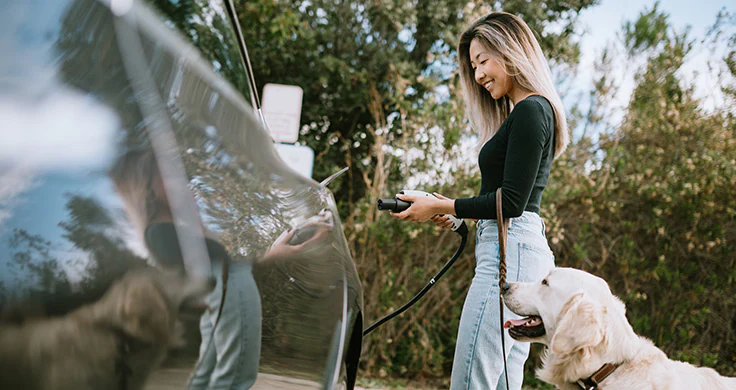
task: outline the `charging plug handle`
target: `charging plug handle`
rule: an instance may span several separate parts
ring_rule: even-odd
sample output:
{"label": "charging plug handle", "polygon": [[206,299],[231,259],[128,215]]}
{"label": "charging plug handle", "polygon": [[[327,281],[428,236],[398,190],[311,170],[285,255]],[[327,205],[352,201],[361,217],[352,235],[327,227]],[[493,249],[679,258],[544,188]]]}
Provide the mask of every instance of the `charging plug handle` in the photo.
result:
{"label": "charging plug handle", "polygon": [[[407,209],[411,206],[411,202],[404,201],[396,197],[392,198],[382,198],[377,201],[377,206],[380,211],[390,211],[396,213],[401,212]],[[456,232],[461,235],[467,234],[467,227],[463,220],[452,215],[447,215],[453,223],[451,230]],[[413,190],[402,190],[398,194],[414,196],[425,196],[437,199],[434,195],[423,191]]]}

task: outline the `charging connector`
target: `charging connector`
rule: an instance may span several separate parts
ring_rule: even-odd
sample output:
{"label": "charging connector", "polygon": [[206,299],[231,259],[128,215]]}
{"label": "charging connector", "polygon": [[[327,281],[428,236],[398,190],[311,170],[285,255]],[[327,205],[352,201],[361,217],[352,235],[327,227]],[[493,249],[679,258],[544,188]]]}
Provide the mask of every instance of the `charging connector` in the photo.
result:
{"label": "charging connector", "polygon": [[[377,206],[379,210],[386,211],[390,211],[396,213],[401,212],[407,209],[411,206],[411,203],[394,197],[395,198],[382,198],[377,201]],[[450,230],[463,234],[457,231],[463,227],[467,235],[467,227],[463,220],[453,215],[446,215],[453,224]],[[422,196],[437,199],[434,195],[427,192],[415,190],[403,190],[398,193],[404,195],[418,197]]]}

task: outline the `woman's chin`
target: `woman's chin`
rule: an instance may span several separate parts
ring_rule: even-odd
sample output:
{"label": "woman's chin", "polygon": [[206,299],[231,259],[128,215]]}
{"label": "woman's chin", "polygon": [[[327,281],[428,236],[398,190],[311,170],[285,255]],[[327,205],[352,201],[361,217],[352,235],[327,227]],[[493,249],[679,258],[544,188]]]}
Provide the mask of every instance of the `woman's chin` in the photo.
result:
{"label": "woman's chin", "polygon": [[498,100],[508,95],[511,90],[512,89],[506,89],[499,86],[494,85],[489,91],[489,92],[494,100]]}

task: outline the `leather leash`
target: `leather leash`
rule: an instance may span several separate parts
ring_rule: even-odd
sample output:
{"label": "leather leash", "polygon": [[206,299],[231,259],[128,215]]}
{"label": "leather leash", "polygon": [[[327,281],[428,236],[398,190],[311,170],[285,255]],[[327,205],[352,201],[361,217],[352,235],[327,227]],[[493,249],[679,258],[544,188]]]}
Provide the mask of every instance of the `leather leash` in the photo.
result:
{"label": "leather leash", "polygon": [[504,375],[506,383],[506,389],[510,389],[508,377],[507,363],[505,353],[504,317],[504,307],[502,294],[501,294],[503,286],[506,282],[507,271],[506,254],[508,227],[509,220],[503,218],[502,205],[502,188],[499,187],[496,192],[496,208],[497,214],[499,245],[499,300],[501,335],[502,352],[504,367]]}

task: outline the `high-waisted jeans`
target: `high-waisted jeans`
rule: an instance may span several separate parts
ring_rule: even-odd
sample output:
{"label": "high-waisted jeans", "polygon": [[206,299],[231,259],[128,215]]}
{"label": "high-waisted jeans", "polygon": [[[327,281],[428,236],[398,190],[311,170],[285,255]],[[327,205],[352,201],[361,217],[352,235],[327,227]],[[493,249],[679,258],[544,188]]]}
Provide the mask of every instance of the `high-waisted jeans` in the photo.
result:
{"label": "high-waisted jeans", "polygon": [[216,287],[206,300],[211,310],[203,314],[200,321],[200,329],[202,336],[198,370],[192,374],[190,389],[225,390],[223,389],[244,390],[253,386],[258,372],[261,342],[261,304],[259,292],[252,274],[252,264],[245,262],[230,262],[229,267],[229,274],[225,301],[220,320],[215,329],[215,325],[222,295],[222,262],[213,262],[212,269],[217,281]]}
{"label": "high-waisted jeans", "polygon": [[[509,381],[510,389],[521,389],[524,373],[524,365],[529,353],[529,343],[515,341],[501,328],[499,301],[499,248],[497,220],[479,220],[477,224],[476,241],[476,262],[475,275],[466,298],[460,321],[451,379],[451,390],[470,389],[506,389],[502,354],[501,334],[504,333]],[[526,211],[520,216],[509,220],[506,261],[507,261],[507,282],[541,280],[554,266],[554,258],[546,239],[544,221],[535,213]],[[504,320],[519,317],[504,307]]]}

